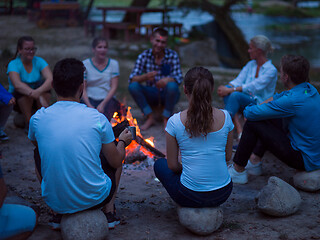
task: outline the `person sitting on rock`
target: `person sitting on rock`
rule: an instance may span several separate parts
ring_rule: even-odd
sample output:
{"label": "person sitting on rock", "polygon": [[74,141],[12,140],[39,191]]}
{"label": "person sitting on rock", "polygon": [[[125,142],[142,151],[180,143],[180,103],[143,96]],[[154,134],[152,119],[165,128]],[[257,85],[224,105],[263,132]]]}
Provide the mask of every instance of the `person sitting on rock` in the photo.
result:
{"label": "person sitting on rock", "polygon": [[9,91],[15,98],[17,102],[18,111],[21,111],[25,118],[26,131],[28,128],[29,121],[33,113],[34,102],[36,102],[37,107],[48,107],[50,102],[51,93],[50,92],[52,80],[52,73],[46,61],[40,57],[35,56],[36,51],[35,42],[33,38],[29,36],[23,36],[18,39],[17,47],[14,59],[9,62],[7,69],[7,73],[9,77]]}
{"label": "person sitting on rock", "polygon": [[153,31],[150,41],[151,39],[152,48],[144,51],[143,53],[139,55],[134,68],[129,78],[129,92],[143,113],[147,118],[146,122],[139,128],[144,131],[154,124],[155,120],[154,119],[152,107],[163,106],[164,108],[162,114],[165,126],[168,118],[172,115],[175,104],[178,102],[180,94],[179,89],[179,85],[182,81],[182,74],[178,54],[173,50],[166,48],[168,39],[168,31],[162,28],[158,28]]}
{"label": "person sitting on rock", "polygon": [[15,103],[15,98],[9,93],[7,91],[0,83],[0,141],[4,141],[10,139],[4,131],[5,125],[12,110],[13,106]]}
{"label": "person sitting on rock", "polygon": [[83,61],[85,68],[85,86],[83,94],[82,99],[87,106],[92,108],[96,108],[100,112],[104,114],[108,119],[110,121],[114,113],[118,112],[120,116],[126,112],[125,108],[115,97],[118,85],[119,75],[119,66],[118,61],[107,57],[108,47],[108,43],[106,39],[102,37],[96,37],[92,42],[92,49],[94,56]]}
{"label": "person sitting on rock", "polygon": [[[301,56],[286,55],[281,58],[281,81],[288,90],[274,96],[264,103],[260,105],[247,106],[244,111],[244,117],[248,119],[244,126],[243,134],[233,160],[234,164],[230,166],[229,171],[234,182],[243,184],[247,182],[247,174],[259,175],[262,173],[261,168],[261,159],[267,149],[278,158],[289,166],[298,170],[307,171],[312,171],[320,168],[320,129],[318,125],[320,121],[320,96],[316,88],[309,83],[309,64],[308,60]],[[259,141],[261,143],[259,149],[255,148]]]}
{"label": "person sitting on rock", "polygon": [[1,165],[0,166],[0,239],[27,239],[31,235],[35,228],[37,224],[37,215],[35,211],[31,208],[23,205],[13,204],[4,203],[5,198],[7,193],[7,189],[4,181],[3,176]]}
{"label": "person sitting on rock", "polygon": [[105,116],[97,110],[80,103],[80,99],[84,88],[84,75],[85,67],[81,61],[68,58],[60,61],[55,65],[53,73],[53,87],[57,95],[57,102],[48,108],[42,108],[33,115],[30,121],[29,138],[36,146],[35,153],[36,168],[41,182],[42,195],[47,205],[55,212],[61,214],[69,214],[91,209],[95,209],[103,207],[103,211],[107,217],[109,228],[113,228],[120,222],[115,214],[114,203],[116,190],[120,179],[122,164],[125,154],[125,147],[129,145],[132,139],[130,131],[126,129],[120,134],[117,147],[114,142],[115,138],[111,125]]}
{"label": "person sitting on rock", "polygon": [[[226,110],[222,110],[212,107],[212,94],[214,87],[214,80],[212,74],[207,69],[200,67],[196,67],[189,70],[184,78],[184,92],[188,99],[189,105],[188,109],[178,113],[169,118],[166,128],[166,137],[167,159],[163,158],[156,161],[154,165],[154,170],[155,174],[167,191],[172,199],[179,205],[183,207],[194,207],[198,208],[207,207],[214,207],[218,206],[227,200],[231,193],[233,185],[228,170],[226,161],[230,160],[232,153],[232,131],[234,126],[230,115]],[[179,160],[179,151],[181,154],[181,163]]]}
{"label": "person sitting on rock", "polygon": [[234,121],[238,135],[238,140],[240,140],[242,131],[242,125],[239,120],[237,113],[243,110],[247,105],[260,103],[268,99],[273,96],[275,90],[277,79],[277,70],[270,60],[267,59],[268,55],[273,49],[270,40],[266,37],[262,35],[257,35],[250,40],[250,42],[248,51],[251,59],[241,71],[237,77],[226,86],[219,86],[217,92],[219,96],[224,98],[225,108],[231,115]]}

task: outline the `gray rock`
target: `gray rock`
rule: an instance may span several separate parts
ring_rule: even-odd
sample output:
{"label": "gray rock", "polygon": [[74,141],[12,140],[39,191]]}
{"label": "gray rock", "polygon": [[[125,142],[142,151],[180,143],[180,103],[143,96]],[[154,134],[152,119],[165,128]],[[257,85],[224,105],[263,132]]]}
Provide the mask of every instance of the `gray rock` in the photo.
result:
{"label": "gray rock", "polygon": [[72,214],[63,216],[61,222],[61,232],[63,240],[89,240],[93,239],[98,240],[107,239],[108,233],[108,227],[107,220],[105,216],[101,210],[90,210]]}
{"label": "gray rock", "polygon": [[192,208],[178,207],[178,212],[179,220],[182,226],[183,226],[192,232],[199,235],[208,235],[212,233],[220,227],[223,221],[223,212],[221,208]]}
{"label": "gray rock", "polygon": [[301,202],[301,198],[299,192],[293,187],[279,178],[273,176],[269,178],[268,183],[260,192],[258,196],[257,203],[259,209],[263,212],[269,215],[276,216],[287,216],[292,214],[296,212],[299,208]]}
{"label": "gray rock", "polygon": [[209,39],[201,41],[196,41],[184,46],[179,47],[179,54],[181,63],[189,67],[198,66],[219,66],[220,64],[217,52],[216,51],[216,42],[214,39],[210,38]]}
{"label": "gray rock", "polygon": [[302,190],[310,192],[314,192],[320,190],[320,170],[314,170],[316,171],[308,172],[300,172],[295,175],[294,174],[293,180],[294,186]]}

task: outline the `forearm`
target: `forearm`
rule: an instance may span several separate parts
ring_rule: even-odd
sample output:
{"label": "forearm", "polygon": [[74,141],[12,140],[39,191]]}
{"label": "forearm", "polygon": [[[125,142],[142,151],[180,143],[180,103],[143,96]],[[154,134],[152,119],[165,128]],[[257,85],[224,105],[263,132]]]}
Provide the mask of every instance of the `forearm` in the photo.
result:
{"label": "forearm", "polygon": [[7,193],[7,189],[3,178],[1,178],[0,181],[0,208],[1,208],[5,199]]}
{"label": "forearm", "polygon": [[48,91],[52,88],[52,79],[48,78],[49,79],[46,79],[44,83],[38,88],[36,90],[40,92],[41,94]]}
{"label": "forearm", "polygon": [[131,81],[134,82],[143,82],[147,81],[147,75],[145,74],[141,74],[143,75],[137,75],[133,77],[132,77]]}

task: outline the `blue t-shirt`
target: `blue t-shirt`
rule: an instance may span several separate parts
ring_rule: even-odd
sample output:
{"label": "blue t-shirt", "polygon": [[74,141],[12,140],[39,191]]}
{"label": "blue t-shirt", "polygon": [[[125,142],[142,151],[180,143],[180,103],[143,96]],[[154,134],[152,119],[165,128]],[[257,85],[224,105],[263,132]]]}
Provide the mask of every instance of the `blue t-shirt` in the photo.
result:
{"label": "blue t-shirt", "polygon": [[194,191],[203,192],[216,190],[221,188],[230,183],[231,179],[227,168],[225,151],[228,135],[234,126],[231,117],[227,111],[223,110],[225,117],[225,121],[223,127],[217,131],[208,133],[206,139],[203,137],[196,137],[190,138],[180,118],[180,113],[175,114],[171,117],[169,119],[165,130],[172,136],[176,138],[181,154],[181,158],[183,170],[180,178],[181,184]]}
{"label": "blue t-shirt", "polygon": [[261,105],[247,106],[244,111],[245,118],[254,121],[279,118],[283,118],[287,127],[288,125],[288,136],[294,149],[301,152],[304,162],[305,170],[310,171],[320,169],[320,130],[319,126],[320,120],[320,96],[317,90],[309,83],[305,82],[296,86],[290,90],[274,95],[273,101]]}
{"label": "blue t-shirt", "polygon": [[47,108],[42,108],[33,115],[30,121],[29,134],[28,136],[30,140],[37,141],[41,160],[41,171],[43,179],[41,185],[42,195],[45,201],[50,208],[59,213],[72,213],[84,210],[94,206],[100,203],[108,197],[112,184],[110,179],[104,172],[101,166],[101,161],[99,157],[102,145],[110,143],[115,139],[111,125],[104,115],[100,113],[95,109],[90,108],[83,104],[71,101],[59,101]]}
{"label": "blue t-shirt", "polygon": [[[32,61],[32,65],[33,67],[31,72],[29,73],[26,71],[24,67],[20,57],[18,57],[10,62],[8,66],[7,72],[8,76],[10,72],[16,72],[19,74],[20,78],[21,81],[27,84],[32,88],[34,89],[38,87],[39,87],[39,83],[41,82],[42,78],[41,72],[48,64],[45,60],[40,57],[34,56],[33,60]],[[14,90],[14,87],[10,79],[10,77],[8,77],[9,83],[9,91],[11,94]]]}

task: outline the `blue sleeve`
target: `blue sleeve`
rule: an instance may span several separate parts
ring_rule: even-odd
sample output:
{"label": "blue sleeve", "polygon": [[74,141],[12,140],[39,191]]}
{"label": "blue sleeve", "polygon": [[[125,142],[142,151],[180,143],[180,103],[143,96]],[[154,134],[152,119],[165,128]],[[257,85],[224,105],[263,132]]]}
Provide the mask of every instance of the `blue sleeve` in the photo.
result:
{"label": "blue sleeve", "polygon": [[11,100],[13,96],[0,84],[0,101],[8,105],[9,101]]}
{"label": "blue sleeve", "polygon": [[39,57],[37,57],[37,65],[39,70],[42,71],[47,65],[48,67],[48,64],[43,58]]}
{"label": "blue sleeve", "polygon": [[103,144],[107,144],[113,142],[115,139],[112,127],[110,123],[107,119],[103,114],[99,113],[100,115],[100,122],[102,141]]}
{"label": "blue sleeve", "polygon": [[257,121],[262,120],[279,118],[290,117],[295,115],[294,100],[289,92],[287,92],[280,97],[277,98],[277,99],[267,103],[259,105],[250,105],[246,107],[243,113],[244,113],[244,117],[248,119],[248,120]]}
{"label": "blue sleeve", "polygon": [[11,72],[16,72],[20,74],[20,71],[18,61],[21,59],[15,59],[11,61],[10,61],[7,68],[7,74],[9,74]]}
{"label": "blue sleeve", "polygon": [[0,165],[0,179],[3,178],[2,168],[1,167],[1,163]]}
{"label": "blue sleeve", "polygon": [[173,137],[176,137],[175,128],[175,122],[174,124],[175,120],[174,122],[175,119],[174,119],[176,115],[176,114],[172,116],[168,119],[168,120],[165,130],[165,131]]}

